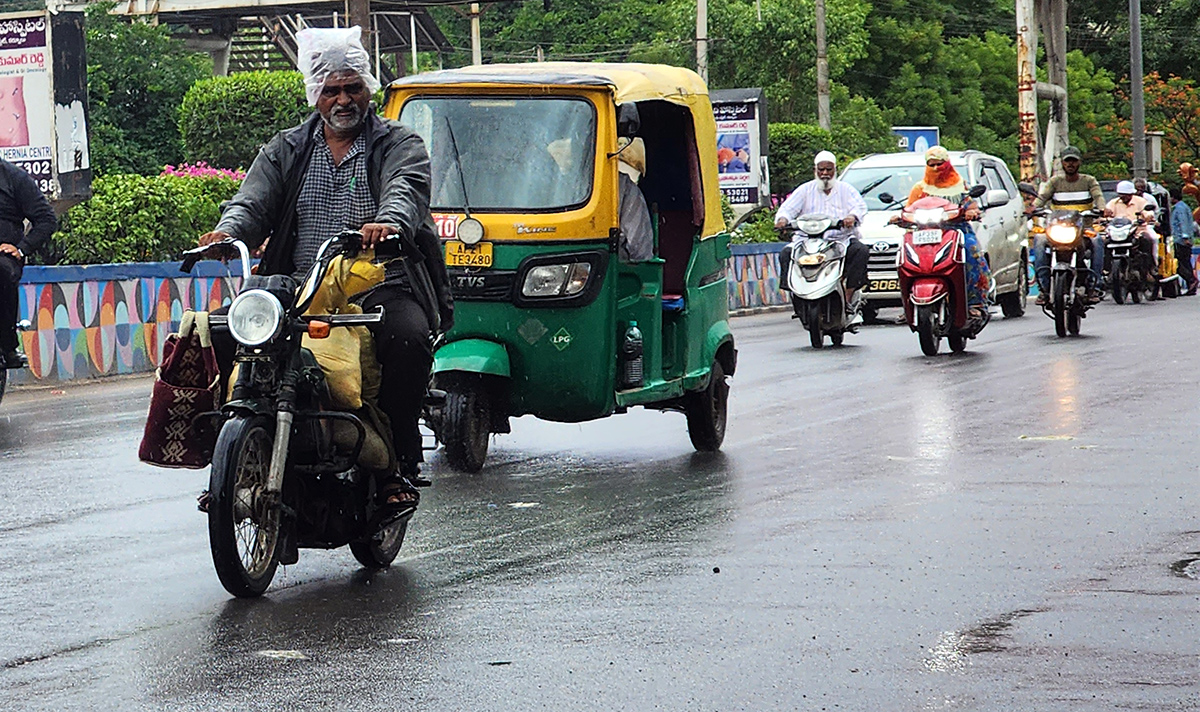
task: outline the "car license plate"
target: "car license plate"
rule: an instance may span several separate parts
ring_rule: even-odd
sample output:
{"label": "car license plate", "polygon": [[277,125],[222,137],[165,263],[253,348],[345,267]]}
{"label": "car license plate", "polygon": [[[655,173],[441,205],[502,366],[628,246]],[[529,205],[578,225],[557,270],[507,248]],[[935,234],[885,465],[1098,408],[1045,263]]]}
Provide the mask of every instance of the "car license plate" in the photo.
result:
{"label": "car license plate", "polygon": [[448,267],[480,267],[484,268],[491,267],[493,263],[493,243],[483,242],[471,245],[455,240],[446,243],[446,249],[445,260]]}
{"label": "car license plate", "polygon": [[943,234],[940,229],[918,229],[913,232],[913,244],[918,245],[922,245],[937,244],[941,242]]}
{"label": "car license plate", "polygon": [[866,292],[894,292],[899,291],[898,277],[889,279],[869,279]]}

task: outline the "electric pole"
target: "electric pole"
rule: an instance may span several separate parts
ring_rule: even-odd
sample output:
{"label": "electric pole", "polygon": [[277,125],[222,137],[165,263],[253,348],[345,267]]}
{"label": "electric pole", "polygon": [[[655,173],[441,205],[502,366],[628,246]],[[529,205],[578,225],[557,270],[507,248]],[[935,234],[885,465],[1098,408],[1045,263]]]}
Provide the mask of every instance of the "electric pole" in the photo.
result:
{"label": "electric pole", "polygon": [[470,22],[471,45],[472,57],[472,65],[478,66],[482,64],[481,51],[480,24],[480,11],[478,3],[471,3],[469,12]]}
{"label": "electric pole", "polygon": [[707,12],[707,0],[697,0],[696,25],[696,70],[704,82],[708,83],[708,67],[707,54],[708,44],[707,31],[708,27]]}
{"label": "electric pole", "polygon": [[827,131],[831,130],[830,101],[830,94],[826,39],[826,27],[825,0],[815,0],[816,65],[817,85],[817,110],[819,127]]}
{"label": "electric pole", "polygon": [[1147,166],[1144,105],[1144,89],[1140,15],[1140,0],[1129,0],[1130,26],[1130,48],[1131,70],[1130,74],[1132,109],[1132,132],[1133,164],[1132,171],[1134,178],[1148,178]]}
{"label": "electric pole", "polygon": [[356,25],[362,28],[362,39],[365,47],[370,47],[369,42],[369,38],[371,29],[370,12],[370,0],[346,0],[346,9],[350,27]]}

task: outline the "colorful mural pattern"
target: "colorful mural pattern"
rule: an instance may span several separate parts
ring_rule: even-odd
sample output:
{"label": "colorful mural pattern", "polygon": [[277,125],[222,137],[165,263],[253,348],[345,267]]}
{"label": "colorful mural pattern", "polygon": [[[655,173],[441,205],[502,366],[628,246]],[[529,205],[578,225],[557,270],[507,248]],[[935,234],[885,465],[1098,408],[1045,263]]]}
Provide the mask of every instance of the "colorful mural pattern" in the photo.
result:
{"label": "colorful mural pattern", "polygon": [[771,306],[786,305],[788,302],[779,289],[779,255],[784,243],[732,245],[733,256],[728,260],[728,269],[729,309],[733,311]]}

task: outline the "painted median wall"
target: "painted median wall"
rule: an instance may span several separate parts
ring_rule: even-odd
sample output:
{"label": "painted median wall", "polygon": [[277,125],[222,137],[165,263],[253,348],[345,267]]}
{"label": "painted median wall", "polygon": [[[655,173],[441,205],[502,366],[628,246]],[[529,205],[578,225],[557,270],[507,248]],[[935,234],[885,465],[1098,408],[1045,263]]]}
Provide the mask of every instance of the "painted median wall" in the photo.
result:
{"label": "painted median wall", "polygon": [[[234,264],[232,274],[217,262],[201,262],[190,275],[179,272],[179,263],[156,263],[82,266],[26,267],[19,290],[21,318],[30,320],[32,329],[21,334],[23,348],[30,361],[29,370],[9,372],[14,383],[49,383],[152,371],[157,366],[165,338],[177,328],[184,310],[212,310],[228,303],[240,279],[240,266]],[[727,265],[730,309],[735,311],[785,303],[778,293],[778,254],[782,244],[734,245]]]}

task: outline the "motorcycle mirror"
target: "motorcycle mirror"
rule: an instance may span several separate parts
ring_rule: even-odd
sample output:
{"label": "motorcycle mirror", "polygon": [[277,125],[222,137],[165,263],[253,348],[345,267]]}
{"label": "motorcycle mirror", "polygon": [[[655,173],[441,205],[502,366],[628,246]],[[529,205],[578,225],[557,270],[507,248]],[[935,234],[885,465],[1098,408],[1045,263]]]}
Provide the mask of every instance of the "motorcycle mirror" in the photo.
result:
{"label": "motorcycle mirror", "polygon": [[970,189],[969,194],[971,198],[977,198],[983,195],[987,192],[987,187],[982,184],[977,184]]}
{"label": "motorcycle mirror", "polygon": [[885,192],[879,194],[878,199],[886,205],[892,205],[895,201],[894,197],[891,193]]}
{"label": "motorcycle mirror", "polygon": [[618,108],[617,131],[618,137],[634,138],[637,134],[640,128],[640,115],[637,107],[635,103],[623,103]]}
{"label": "motorcycle mirror", "polygon": [[1036,198],[1038,194],[1038,190],[1033,184],[1026,182],[1022,182],[1018,184],[1019,192]]}

